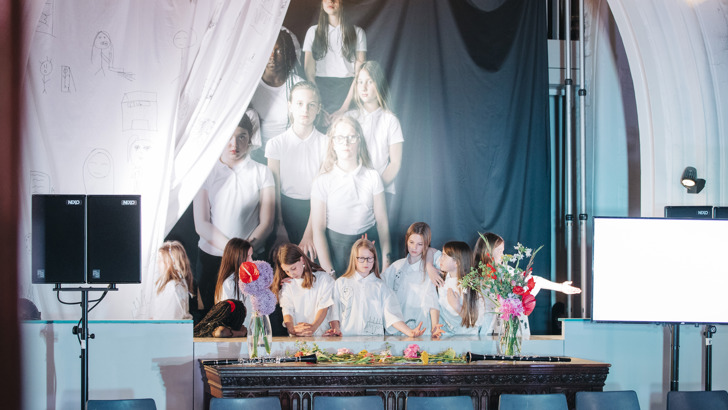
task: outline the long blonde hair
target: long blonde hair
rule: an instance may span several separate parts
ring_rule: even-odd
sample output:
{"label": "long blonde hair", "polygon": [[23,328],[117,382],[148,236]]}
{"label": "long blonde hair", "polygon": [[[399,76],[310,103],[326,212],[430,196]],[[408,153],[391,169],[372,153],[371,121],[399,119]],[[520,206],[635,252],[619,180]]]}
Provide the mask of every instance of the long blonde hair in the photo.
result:
{"label": "long blonde hair", "polygon": [[431,230],[428,224],[424,222],[415,222],[407,229],[405,237],[405,255],[409,254],[408,246],[408,242],[410,237],[415,234],[422,236],[423,240],[423,252],[421,256],[422,264],[421,264],[423,276],[423,281],[427,279],[426,270],[426,256],[431,243]]}
{"label": "long blonde hair", "polygon": [[182,244],[177,241],[167,241],[162,244],[158,251],[158,256],[162,261],[164,267],[155,283],[157,290],[158,295],[171,280],[184,285],[188,291],[192,288],[192,274],[188,257]]}
{"label": "long blonde hair", "polygon": [[364,238],[359,238],[353,245],[351,249],[350,257],[348,266],[346,271],[341,277],[349,277],[353,276],[356,271],[356,259],[358,255],[358,248],[365,248],[369,250],[373,255],[374,259],[374,263],[373,268],[371,272],[378,278],[381,278],[379,270],[379,266],[377,252],[374,243]]}
{"label": "long blonde hair", "polygon": [[335,127],[340,123],[344,123],[349,125],[354,129],[356,134],[359,138],[359,146],[357,155],[358,159],[362,166],[369,168],[373,168],[372,163],[362,129],[358,121],[348,116],[343,115],[335,118],[332,122],[328,129],[327,134],[329,141],[326,156],[322,165],[321,174],[329,172],[334,168],[337,158],[334,148],[334,143],[333,139]]}
{"label": "long blonde hair", "polygon": [[[443,245],[443,253],[451,257],[456,261],[457,269],[457,280],[461,279],[470,272],[472,260],[472,253],[471,249],[467,243],[459,241],[451,241]],[[478,305],[477,307],[478,296],[476,292],[472,289],[459,286],[460,290],[463,295],[463,301],[460,313],[462,320],[461,325],[469,328],[474,327],[478,319]]]}

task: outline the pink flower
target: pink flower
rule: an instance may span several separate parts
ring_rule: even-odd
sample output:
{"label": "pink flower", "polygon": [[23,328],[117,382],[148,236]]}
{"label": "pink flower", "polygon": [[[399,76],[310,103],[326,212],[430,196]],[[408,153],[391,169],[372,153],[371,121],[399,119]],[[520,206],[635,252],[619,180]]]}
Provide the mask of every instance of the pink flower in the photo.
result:
{"label": "pink flower", "polygon": [[347,348],[339,348],[337,351],[337,355],[339,355],[354,354]]}
{"label": "pink flower", "polygon": [[503,320],[509,320],[513,317],[516,317],[524,314],[524,309],[523,304],[520,298],[512,296],[507,298],[503,298],[499,296],[498,299],[500,303],[498,310]]}
{"label": "pink flower", "polygon": [[404,357],[407,358],[415,358],[419,357],[418,352],[419,354],[420,348],[417,344],[410,344],[404,351]]}

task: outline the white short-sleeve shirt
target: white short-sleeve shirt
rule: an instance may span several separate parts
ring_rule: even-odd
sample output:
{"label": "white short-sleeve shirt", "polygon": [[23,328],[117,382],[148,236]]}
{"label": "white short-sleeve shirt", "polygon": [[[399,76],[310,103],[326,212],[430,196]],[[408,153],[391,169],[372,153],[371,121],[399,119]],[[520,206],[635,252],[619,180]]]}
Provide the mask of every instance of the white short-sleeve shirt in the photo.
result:
{"label": "white short-sleeve shirt", "polygon": [[[403,258],[390,265],[384,272],[382,276],[386,284],[396,294],[406,324],[411,328],[415,328],[422,321],[423,327],[430,328],[431,324],[430,309],[440,310],[437,292],[435,286],[423,270],[423,264],[421,259],[412,265],[408,262],[407,258]],[[388,333],[400,333],[395,329],[389,328]]]}
{"label": "white short-sleeve shirt", "polygon": [[266,147],[265,156],[270,159],[279,160],[280,166],[281,194],[291,198],[305,200],[310,199],[312,183],[318,174],[325,156],[328,145],[328,138],[314,127],[310,135],[303,139],[299,138],[291,128],[269,141]]}
{"label": "white short-sleeve shirt", "polygon": [[[354,110],[347,112],[347,115],[355,119],[360,123],[367,145],[367,149],[371,159],[373,167],[381,175],[389,164],[390,160],[389,152],[390,146],[399,143],[404,143],[403,135],[399,120],[391,111],[380,108],[370,113],[362,109]],[[385,191],[394,194],[395,190],[394,183],[391,183],[385,187]]]}
{"label": "white short-sleeve shirt", "polygon": [[[242,162],[232,169],[218,160],[201,188],[207,191],[210,207],[210,213],[211,223],[228,238],[236,237],[246,239],[260,223],[260,190],[269,187],[274,187],[274,181],[271,170],[263,165],[251,160],[250,156],[246,156]],[[222,256],[223,250],[216,248],[200,236],[199,246],[202,251],[215,256]]]}
{"label": "white short-sleeve shirt", "polygon": [[[316,61],[316,71],[315,75],[319,77],[354,77],[355,73],[355,65],[356,57],[351,61],[347,60],[342,53],[342,48],[343,38],[341,29],[341,25],[335,27],[329,24],[328,33],[328,49],[326,54],[322,60]],[[366,36],[364,30],[359,27],[355,26],[356,39],[356,52],[367,51]],[[317,24],[309,28],[304,39],[303,52],[312,52],[312,48],[316,32]]]}
{"label": "white short-sleeve shirt", "polygon": [[[475,326],[469,328],[462,325],[462,318],[459,313],[449,303],[447,297],[448,289],[452,289],[457,295],[459,291],[458,279],[448,274],[445,278],[443,286],[439,289],[440,321],[443,325],[443,329],[446,333],[460,335],[477,335],[480,331],[480,318],[483,311],[482,298],[479,298],[479,303],[478,308],[479,318]],[[463,304],[463,294],[460,292],[460,303]]]}
{"label": "white short-sleeve shirt", "polygon": [[288,126],[288,101],[291,86],[303,80],[302,78],[292,73],[290,77],[282,86],[274,87],[267,84],[261,79],[257,88],[251,100],[250,105],[258,114],[260,118],[260,128],[263,146],[265,146],[269,140],[284,132]]}
{"label": "white short-sleeve shirt", "polygon": [[396,295],[388,288],[384,282],[372,273],[365,277],[356,272],[350,277],[341,277],[336,280],[334,287],[334,309],[332,309],[332,320],[339,320],[342,335],[383,335],[385,327],[389,327],[399,321],[404,321]]}
{"label": "white short-sleeve shirt", "polygon": [[[294,325],[298,323],[313,323],[317,312],[322,309],[330,307],[334,304],[333,295],[334,280],[331,275],[325,272],[314,272],[315,280],[311,288],[307,289],[303,288],[303,278],[299,279],[292,279],[288,282],[283,284],[280,292],[279,303],[281,307],[283,315],[290,315],[293,319]],[[314,333],[314,336],[323,335],[328,326],[323,323]]]}
{"label": "white short-sleeve shirt", "polygon": [[241,287],[238,282],[238,292],[236,292],[235,286],[235,282],[239,280],[238,275],[234,274],[226,278],[223,283],[221,300],[217,301],[216,303],[229,299],[242,301],[246,310],[246,314],[243,325],[247,328],[249,328],[250,319],[252,315],[253,308],[252,307],[252,299],[240,291]]}
{"label": "white short-sleeve shirt", "polygon": [[154,293],[151,305],[151,319],[156,320],[171,320],[192,319],[189,309],[189,293],[185,284],[172,280],[166,284],[160,293]]}
{"label": "white short-sleeve shirt", "polygon": [[362,234],[376,224],[373,207],[374,196],[383,192],[383,186],[380,175],[374,170],[360,165],[351,172],[345,172],[335,164],[332,170],[318,176],[314,181],[310,198],[320,200],[326,204],[326,227],[338,233],[350,235]]}

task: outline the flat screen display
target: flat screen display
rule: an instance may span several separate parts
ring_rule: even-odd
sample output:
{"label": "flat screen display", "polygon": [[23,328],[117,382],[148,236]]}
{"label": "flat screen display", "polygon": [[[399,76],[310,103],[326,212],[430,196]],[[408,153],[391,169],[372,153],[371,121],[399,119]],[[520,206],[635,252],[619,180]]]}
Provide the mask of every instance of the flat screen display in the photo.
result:
{"label": "flat screen display", "polygon": [[728,322],[728,220],[706,219],[701,220],[656,218],[608,218],[598,217],[594,219],[593,244],[592,320],[614,322],[697,323],[716,324]]}

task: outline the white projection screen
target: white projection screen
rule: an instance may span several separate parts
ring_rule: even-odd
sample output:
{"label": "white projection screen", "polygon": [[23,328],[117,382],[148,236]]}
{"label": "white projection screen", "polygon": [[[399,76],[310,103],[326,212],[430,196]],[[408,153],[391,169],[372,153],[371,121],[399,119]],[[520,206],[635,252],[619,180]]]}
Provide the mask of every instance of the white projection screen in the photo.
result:
{"label": "white projection screen", "polygon": [[592,321],[615,322],[696,323],[713,324],[728,323],[728,220],[705,219],[627,218],[613,218],[596,217],[594,221],[593,244]]}

